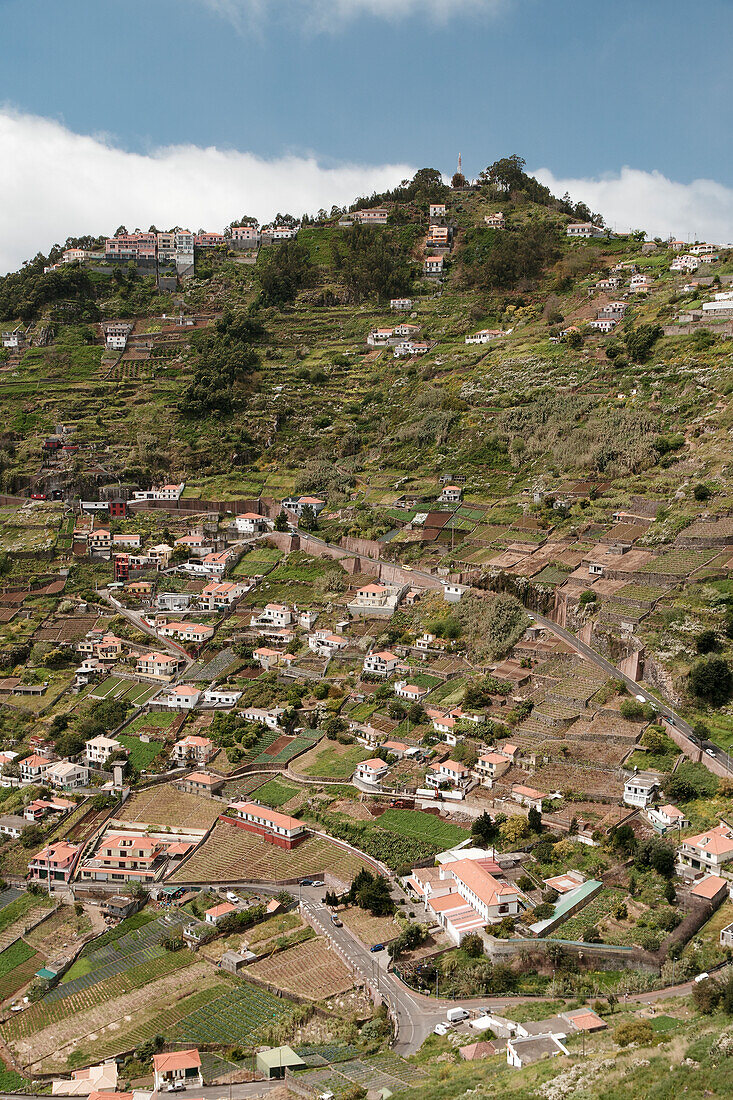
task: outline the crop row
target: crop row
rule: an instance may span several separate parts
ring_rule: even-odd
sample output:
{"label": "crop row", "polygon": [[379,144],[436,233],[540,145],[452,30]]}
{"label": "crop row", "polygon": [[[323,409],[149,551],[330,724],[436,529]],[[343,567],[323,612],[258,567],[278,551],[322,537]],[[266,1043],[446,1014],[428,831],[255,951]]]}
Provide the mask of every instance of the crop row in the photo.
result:
{"label": "crop row", "polygon": [[175,1039],[196,1043],[234,1043],[251,1042],[260,1029],[289,1015],[292,1004],[252,985],[244,984],[227,992],[187,1015],[179,1024],[174,1033]]}
{"label": "crop row", "polygon": [[48,996],[32,1005],[21,1015],[9,1020],[0,1027],[0,1034],[6,1040],[29,1035],[61,1020],[88,1010],[98,1005],[129,993],[191,964],[194,958],[187,952],[165,955],[167,956],[147,962],[65,997],[50,1001]]}

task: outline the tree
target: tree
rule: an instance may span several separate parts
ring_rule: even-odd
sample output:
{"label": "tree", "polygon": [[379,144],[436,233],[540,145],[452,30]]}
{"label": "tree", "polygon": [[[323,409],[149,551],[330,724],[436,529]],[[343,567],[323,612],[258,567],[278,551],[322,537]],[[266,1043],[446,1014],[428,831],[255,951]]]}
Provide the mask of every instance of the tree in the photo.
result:
{"label": "tree", "polygon": [[693,1004],[701,1014],[708,1015],[712,1014],[720,1004],[723,997],[723,990],[719,982],[711,977],[700,982],[694,983],[692,993]]}
{"label": "tree", "polygon": [[644,713],[642,704],[637,699],[625,699],[621,704],[619,709],[621,717],[630,721],[638,721],[642,719]]}
{"label": "tree", "polygon": [[502,838],[507,842],[512,843],[516,843],[526,838],[529,834],[530,830],[527,818],[520,815],[514,815],[501,825],[500,830]]}
{"label": "tree", "polygon": [[693,493],[695,500],[702,502],[707,501],[712,496],[710,489],[702,483],[698,483],[694,488]]}
{"label": "tree", "polygon": [[281,510],[275,518],[274,527],[275,531],[282,532],[286,532],[288,529],[288,523],[287,516],[284,510]]}
{"label": "tree", "polygon": [[318,527],[317,517],[313,508],[310,504],[306,504],[302,508],[299,519],[299,526],[306,531],[316,531]]}
{"label": "tree", "polygon": [[470,933],[464,937],[461,945],[463,952],[470,958],[474,959],[483,957],[483,941],[481,937],[478,933]]}
{"label": "tree", "polygon": [[465,176],[460,172],[455,172],[451,179],[451,187],[454,189],[461,189],[467,185],[467,181]]}
{"label": "tree", "polygon": [[522,189],[528,178],[524,172],[526,161],[518,155],[514,154],[498,160],[488,167],[485,173],[482,173],[480,179],[486,179],[490,183],[502,190],[508,192],[518,189]]}
{"label": "tree", "polygon": [[472,836],[478,840],[481,845],[488,846],[495,838],[497,834],[497,829],[489,813],[485,811],[474,820],[472,828]]}
{"label": "tree", "polygon": [[534,807],[531,807],[528,812],[527,819],[529,827],[532,832],[539,833],[542,831],[542,816],[540,811]]}
{"label": "tree", "polygon": [[730,697],[733,690],[733,674],[729,665],[723,657],[711,657],[698,661],[692,668],[688,676],[688,683],[691,690],[694,695],[714,706],[722,706]]}
{"label": "tree", "polygon": [[715,630],[709,628],[700,632],[695,639],[695,644],[697,652],[702,655],[706,655],[719,649],[720,645],[719,639]]}
{"label": "tree", "polygon": [[555,913],[555,906],[547,902],[543,902],[536,906],[532,913],[533,919],[537,921],[547,920],[553,917]]}
{"label": "tree", "polygon": [[625,333],[623,338],[628,356],[633,362],[644,363],[649,359],[653,347],[656,342],[663,334],[663,330],[659,324],[642,324],[636,329],[630,329]]}

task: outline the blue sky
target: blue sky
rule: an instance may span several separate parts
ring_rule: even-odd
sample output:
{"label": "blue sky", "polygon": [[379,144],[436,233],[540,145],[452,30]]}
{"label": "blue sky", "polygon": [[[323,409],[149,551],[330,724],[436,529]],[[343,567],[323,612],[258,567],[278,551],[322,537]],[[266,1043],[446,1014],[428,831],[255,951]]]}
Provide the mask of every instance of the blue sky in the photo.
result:
{"label": "blue sky", "polygon": [[[733,153],[728,138],[733,118],[729,79],[733,42],[730,0],[707,0],[702,10],[675,0],[455,0],[0,0],[0,106],[17,130],[19,117],[52,120],[70,135],[91,135],[108,148],[156,157],[164,146],[216,147],[265,159],[314,156],[321,167],[335,171],[340,165],[437,167],[450,174],[460,149],[466,173],[473,176],[497,157],[518,151],[532,169],[547,168],[551,179],[582,189],[584,181],[617,175],[625,165],[685,186],[703,178],[726,188],[733,188]],[[628,185],[612,217],[634,221]],[[324,178],[324,199],[344,200],[333,174]],[[0,204],[12,168],[0,165]],[[248,201],[260,201],[260,191],[242,186]],[[22,132],[16,132],[17,148],[25,149]],[[365,186],[380,177],[364,172]],[[96,190],[91,168],[84,178]]]}
{"label": "blue sky", "polygon": [[733,155],[730,142],[720,140],[733,123],[730,75],[733,35],[730,0],[705,0],[704,13],[679,0],[507,0],[485,16],[470,6],[441,23],[416,4],[411,15],[392,21],[367,14],[331,23],[332,30],[303,29],[302,11],[317,5],[265,0],[266,15],[249,20],[246,3],[232,2],[242,13],[240,30],[204,0],[6,0],[0,9],[5,48],[0,79],[0,100],[34,114],[59,119],[76,133],[106,132],[127,150],[182,141],[232,147],[270,157],[286,152],[315,151],[323,160],[403,161],[450,170],[460,149],[469,172],[476,173],[497,155],[519,151],[533,167],[546,166],[558,175],[588,176],[632,166],[662,172],[684,182],[702,175],[733,185]]}

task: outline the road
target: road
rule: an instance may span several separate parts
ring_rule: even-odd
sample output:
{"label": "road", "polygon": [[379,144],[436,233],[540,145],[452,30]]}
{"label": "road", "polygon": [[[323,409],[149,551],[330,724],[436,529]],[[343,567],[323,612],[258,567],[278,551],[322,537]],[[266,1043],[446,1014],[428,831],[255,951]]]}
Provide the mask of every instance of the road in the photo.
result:
{"label": "road", "polygon": [[[277,1080],[270,1081],[256,1081],[223,1085],[206,1086],[175,1094],[185,1100],[188,1095],[195,1094],[196,1100],[200,1098],[207,1100],[252,1100],[267,1093],[283,1083]],[[48,1100],[48,1095],[30,1094],[23,1093],[23,1100]],[[19,1100],[19,1094],[1,1092],[0,1100]],[[151,1100],[168,1100],[168,1093],[154,1092]]]}

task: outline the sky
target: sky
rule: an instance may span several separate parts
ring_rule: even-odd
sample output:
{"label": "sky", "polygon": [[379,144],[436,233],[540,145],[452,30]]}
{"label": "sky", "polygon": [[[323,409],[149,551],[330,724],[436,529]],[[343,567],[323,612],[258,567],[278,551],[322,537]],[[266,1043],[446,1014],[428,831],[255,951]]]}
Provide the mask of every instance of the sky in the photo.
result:
{"label": "sky", "polygon": [[112,233],[118,225],[181,224],[216,230],[246,212],[267,221],[279,210],[296,214],[348,203],[354,196],[393,185],[422,165],[453,173],[459,151],[469,178],[498,157],[517,152],[548,185],[585,201],[618,228],[647,228],[654,234],[733,241],[733,148],[727,139],[733,119],[728,73],[733,52],[732,0],[706,0],[703,16],[681,0],[611,0],[607,4],[578,0],[0,0],[0,272],[71,234]]}

